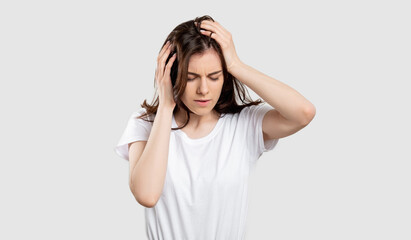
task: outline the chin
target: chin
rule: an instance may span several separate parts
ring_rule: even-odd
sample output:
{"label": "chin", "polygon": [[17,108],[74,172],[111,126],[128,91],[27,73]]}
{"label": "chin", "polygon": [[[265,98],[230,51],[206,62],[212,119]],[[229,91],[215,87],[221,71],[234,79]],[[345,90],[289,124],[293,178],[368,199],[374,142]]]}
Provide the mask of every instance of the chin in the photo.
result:
{"label": "chin", "polygon": [[[210,103],[206,106],[199,106],[195,104],[190,106],[189,108],[190,110],[198,115],[201,115],[206,114],[210,112],[211,112],[214,107],[215,106],[211,104],[213,103]],[[197,114],[197,113],[201,113],[202,114]]]}

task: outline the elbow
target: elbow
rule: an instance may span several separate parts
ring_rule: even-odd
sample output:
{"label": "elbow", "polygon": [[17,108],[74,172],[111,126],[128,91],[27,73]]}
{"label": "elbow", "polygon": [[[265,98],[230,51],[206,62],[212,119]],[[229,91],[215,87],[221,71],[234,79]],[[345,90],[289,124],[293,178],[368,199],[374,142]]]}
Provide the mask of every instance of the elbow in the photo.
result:
{"label": "elbow", "polygon": [[304,109],[304,113],[305,119],[303,123],[304,126],[308,125],[313,119],[316,114],[316,109],[314,105],[311,105],[311,106]]}
{"label": "elbow", "polygon": [[129,186],[132,193],[136,201],[141,205],[147,208],[153,208],[156,204],[158,200],[159,199],[148,194],[138,194],[138,190],[137,192],[135,188],[130,182]]}
{"label": "elbow", "polygon": [[136,201],[141,205],[147,208],[152,208],[156,205],[157,201],[153,201],[145,199],[143,200],[138,200],[136,197]]}

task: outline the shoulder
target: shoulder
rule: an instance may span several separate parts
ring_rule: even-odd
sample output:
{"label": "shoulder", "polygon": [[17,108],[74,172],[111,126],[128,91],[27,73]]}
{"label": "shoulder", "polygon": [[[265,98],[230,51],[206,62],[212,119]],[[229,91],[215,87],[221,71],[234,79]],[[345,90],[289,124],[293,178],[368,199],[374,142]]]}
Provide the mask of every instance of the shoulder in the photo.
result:
{"label": "shoulder", "polygon": [[128,123],[131,126],[141,126],[146,129],[151,129],[152,126],[154,121],[154,117],[151,115],[143,115],[147,113],[146,109],[142,108],[140,108],[132,112],[129,118]]}
{"label": "shoulder", "polygon": [[[155,116],[154,114],[148,115],[145,115],[147,113],[147,110],[144,108],[140,108],[138,109],[133,112],[132,111],[131,117],[132,119],[139,120],[147,120],[145,121],[150,120],[154,120],[154,116]],[[142,117],[144,114],[145,116],[143,117]]]}
{"label": "shoulder", "polygon": [[268,104],[264,103],[259,103],[261,104],[247,106],[242,109],[240,113],[240,117],[246,118],[250,118],[258,116],[262,114],[263,114],[271,109],[272,109]]}

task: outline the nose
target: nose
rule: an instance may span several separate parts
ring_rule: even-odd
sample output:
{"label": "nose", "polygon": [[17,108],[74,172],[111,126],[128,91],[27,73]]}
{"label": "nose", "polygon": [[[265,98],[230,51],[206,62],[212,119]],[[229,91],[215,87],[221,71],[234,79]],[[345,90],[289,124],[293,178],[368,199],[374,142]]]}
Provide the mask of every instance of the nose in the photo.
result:
{"label": "nose", "polygon": [[197,92],[198,94],[207,95],[209,91],[208,85],[206,77],[202,77],[200,83],[200,84],[197,89]]}

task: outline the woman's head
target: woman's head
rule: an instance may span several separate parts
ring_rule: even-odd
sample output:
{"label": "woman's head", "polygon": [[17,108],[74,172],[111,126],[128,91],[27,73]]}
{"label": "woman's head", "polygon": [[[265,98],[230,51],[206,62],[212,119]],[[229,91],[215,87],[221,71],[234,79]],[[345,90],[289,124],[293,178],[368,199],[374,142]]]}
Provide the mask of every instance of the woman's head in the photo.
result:
{"label": "woman's head", "polygon": [[[189,60],[185,84],[184,91],[179,100],[185,106],[193,113],[199,115],[205,115],[212,111],[219,100],[224,81],[223,71],[218,53],[214,49],[210,48],[201,53],[197,53],[191,56]],[[206,102],[200,102],[197,100],[209,100]]]}
{"label": "woman's head", "polygon": [[[174,28],[164,41],[163,47],[169,40],[173,47],[170,55],[166,62],[166,65],[173,52],[176,52],[176,57],[171,68],[170,74],[176,106],[174,112],[180,109],[185,110],[188,118],[186,123],[182,127],[188,123],[190,113],[201,115],[213,110],[221,114],[228,113],[236,113],[246,106],[260,104],[260,100],[254,102],[245,95],[245,89],[243,84],[236,79],[228,72],[223,53],[219,44],[215,39],[205,35],[200,32],[200,23],[204,20],[209,20],[214,21],[210,16],[206,15],[182,23]],[[152,105],[148,105],[145,99],[142,105],[147,111],[147,115],[157,112],[159,101],[158,96]],[[200,99],[212,99],[206,106],[202,106],[193,100]],[[245,105],[237,105],[237,98]],[[248,100],[247,104],[244,100]],[[214,75],[212,73],[217,71]],[[237,94],[235,92],[236,88]]]}

